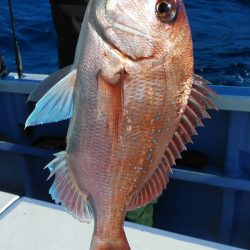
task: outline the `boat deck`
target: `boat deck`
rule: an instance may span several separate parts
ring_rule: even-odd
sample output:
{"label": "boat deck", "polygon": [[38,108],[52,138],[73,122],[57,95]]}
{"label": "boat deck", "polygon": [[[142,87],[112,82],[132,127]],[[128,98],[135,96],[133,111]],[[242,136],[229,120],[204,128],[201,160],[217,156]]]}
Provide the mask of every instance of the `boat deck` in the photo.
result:
{"label": "boat deck", "polygon": [[[31,249],[42,250],[46,249],[61,250],[89,250],[93,228],[93,223],[80,223],[57,206],[52,204],[28,198],[23,197],[12,203],[0,216],[0,250],[22,250]],[[195,238],[160,230],[125,222],[125,228],[126,234],[132,250],[163,250],[167,249],[182,250],[210,250],[214,249],[223,250],[235,250],[240,249]],[[0,199],[11,195],[0,192]]]}

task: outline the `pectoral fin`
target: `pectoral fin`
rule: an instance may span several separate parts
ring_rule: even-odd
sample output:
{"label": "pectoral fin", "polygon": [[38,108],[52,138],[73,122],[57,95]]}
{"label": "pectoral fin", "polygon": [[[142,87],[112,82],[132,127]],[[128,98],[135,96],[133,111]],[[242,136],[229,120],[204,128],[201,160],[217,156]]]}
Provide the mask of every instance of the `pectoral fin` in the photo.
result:
{"label": "pectoral fin", "polygon": [[40,124],[56,122],[67,119],[71,118],[73,111],[73,90],[75,85],[76,79],[76,72],[78,72],[74,69],[61,79],[38,101],[34,110],[28,118],[26,122],[25,127],[32,126]]}
{"label": "pectoral fin", "polygon": [[125,74],[126,74],[124,70],[122,70],[115,74],[113,79],[109,77],[105,76],[102,72],[99,73],[98,78],[98,110],[99,116],[105,119],[107,128],[114,139],[114,145],[118,138],[120,124],[122,117],[123,108],[124,104],[124,89],[123,89]]}

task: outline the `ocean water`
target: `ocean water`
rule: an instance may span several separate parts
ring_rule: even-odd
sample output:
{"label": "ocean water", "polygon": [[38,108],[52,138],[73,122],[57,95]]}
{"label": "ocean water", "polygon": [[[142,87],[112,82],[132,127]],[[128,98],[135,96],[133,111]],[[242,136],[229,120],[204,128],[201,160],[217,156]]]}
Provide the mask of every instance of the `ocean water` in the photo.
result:
{"label": "ocean water", "polygon": [[[195,66],[195,71],[215,84],[243,86],[250,86],[250,0],[185,0],[186,7],[192,31],[194,44]],[[51,73],[57,69],[57,59],[56,36],[51,17],[49,0],[12,0],[18,38],[23,61],[24,72],[43,73]],[[2,0],[0,3],[0,54],[4,54],[9,70],[15,71],[13,43],[8,10],[7,0]]]}

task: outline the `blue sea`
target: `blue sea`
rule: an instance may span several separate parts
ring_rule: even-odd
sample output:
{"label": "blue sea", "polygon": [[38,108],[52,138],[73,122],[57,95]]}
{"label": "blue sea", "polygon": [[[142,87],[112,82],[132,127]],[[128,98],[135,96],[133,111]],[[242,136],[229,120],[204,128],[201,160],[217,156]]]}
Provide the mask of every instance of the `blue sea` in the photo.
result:
{"label": "blue sea", "polygon": [[[185,3],[193,35],[196,73],[201,75],[215,84],[243,86],[250,86],[250,0],[186,0]],[[23,61],[24,72],[43,73],[51,73],[57,69],[57,59],[56,36],[51,17],[49,0],[12,0],[18,38]],[[9,70],[15,71],[13,43],[11,33],[7,0],[0,1],[0,54],[4,54]]]}

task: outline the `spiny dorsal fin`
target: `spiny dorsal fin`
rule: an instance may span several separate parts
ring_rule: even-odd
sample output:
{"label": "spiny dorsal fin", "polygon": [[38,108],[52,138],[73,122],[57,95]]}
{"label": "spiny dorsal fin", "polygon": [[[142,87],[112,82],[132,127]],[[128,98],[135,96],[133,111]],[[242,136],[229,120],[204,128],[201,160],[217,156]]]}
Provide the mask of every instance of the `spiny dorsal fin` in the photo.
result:
{"label": "spiny dorsal fin", "polygon": [[47,123],[57,122],[63,120],[71,118],[73,111],[73,90],[75,85],[76,79],[76,70],[74,69],[49,90],[37,103],[35,108],[28,118],[24,127],[37,125]]}
{"label": "spiny dorsal fin", "polygon": [[87,199],[87,195],[81,191],[79,189],[69,176],[67,168],[66,154],[64,151],[57,154],[55,154],[56,158],[48,164],[45,168],[49,168],[51,175],[47,178],[50,179],[54,174],[55,176],[54,181],[49,191],[52,198],[58,204],[60,203],[67,211],[80,221],[89,222],[92,217],[92,210]]}
{"label": "spiny dorsal fin", "polygon": [[180,153],[186,149],[185,144],[193,142],[191,138],[193,135],[197,135],[195,127],[199,126],[203,126],[201,119],[210,117],[206,111],[208,109],[217,109],[213,103],[208,99],[211,96],[217,96],[214,92],[205,85],[209,83],[205,80],[204,80],[199,76],[195,75],[192,89],[185,112],[184,111],[183,117],[171,141],[167,147],[159,165],[156,170],[148,181],[144,185],[140,191],[135,197],[132,201],[128,209],[129,210],[133,210],[137,208],[141,207],[152,201],[162,193],[163,189],[165,189],[167,184],[169,180],[168,175],[171,168],[175,164],[175,160],[181,157]]}

